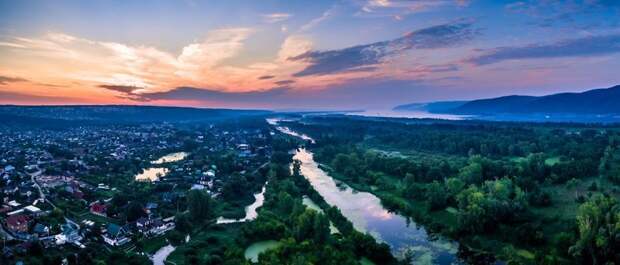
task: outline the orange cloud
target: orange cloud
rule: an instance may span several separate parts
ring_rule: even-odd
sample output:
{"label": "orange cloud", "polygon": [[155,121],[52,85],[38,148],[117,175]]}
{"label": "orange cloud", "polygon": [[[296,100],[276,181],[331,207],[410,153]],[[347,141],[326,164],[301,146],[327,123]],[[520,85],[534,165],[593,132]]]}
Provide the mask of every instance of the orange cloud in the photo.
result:
{"label": "orange cloud", "polygon": [[[0,40],[0,57],[4,58],[0,65],[0,75],[27,79],[33,81],[16,84],[0,84],[0,90],[49,97],[69,95],[86,103],[133,103],[142,94],[165,92],[181,87],[193,87],[228,93],[266,92],[284,86],[299,90],[324,89],[363,78],[380,78],[409,79],[427,75],[434,70],[414,65],[411,69],[411,58],[403,55],[376,61],[369,65],[361,65],[346,71],[336,71],[304,76],[296,74],[312,66],[313,61],[294,59],[305,54],[323,54],[313,50],[314,42],[306,35],[294,34],[284,39],[277,53],[269,60],[262,59],[253,61],[249,57],[242,60],[250,62],[240,65],[233,63],[241,55],[247,40],[258,31],[250,28],[224,28],[207,32],[203,40],[185,45],[178,54],[162,50],[157,47],[91,40],[61,33],[49,33],[37,38],[16,37]],[[132,87],[132,97],[126,97],[127,93],[108,87]],[[330,51],[326,53],[347,51],[347,49]]]}

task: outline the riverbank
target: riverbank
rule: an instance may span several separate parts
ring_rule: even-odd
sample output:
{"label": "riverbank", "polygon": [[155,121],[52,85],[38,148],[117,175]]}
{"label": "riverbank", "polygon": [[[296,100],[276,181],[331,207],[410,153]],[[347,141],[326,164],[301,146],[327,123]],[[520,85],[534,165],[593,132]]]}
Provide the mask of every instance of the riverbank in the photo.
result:
{"label": "riverbank", "polygon": [[300,147],[295,154],[294,159],[301,161],[301,172],[325,201],[330,205],[337,207],[348,220],[352,222],[356,230],[372,235],[378,241],[389,245],[394,255],[401,258],[410,257],[416,263],[451,264],[458,261],[457,255],[458,245],[439,237],[428,234],[424,228],[419,226],[410,219],[391,212],[384,208],[380,198],[371,193],[358,190],[338,181],[319,167],[318,163],[313,160],[313,153]]}
{"label": "riverbank", "polygon": [[[397,213],[412,219],[415,223],[424,227],[431,237],[446,237],[454,240],[458,240],[461,250],[466,252],[474,258],[492,259],[493,255],[499,259],[503,258],[494,253],[500,253],[505,245],[495,239],[482,237],[466,238],[459,238],[454,231],[456,229],[457,221],[456,209],[450,208],[437,211],[431,211],[425,201],[408,199],[403,198],[396,196],[388,191],[384,191],[374,187],[350,181],[327,165],[320,164],[321,169],[327,172],[330,176],[339,181],[360,192],[367,192],[372,194],[380,199],[383,206]],[[493,250],[479,246],[481,241],[491,242],[496,245]],[[525,258],[531,258],[532,254],[529,251],[516,249]]]}

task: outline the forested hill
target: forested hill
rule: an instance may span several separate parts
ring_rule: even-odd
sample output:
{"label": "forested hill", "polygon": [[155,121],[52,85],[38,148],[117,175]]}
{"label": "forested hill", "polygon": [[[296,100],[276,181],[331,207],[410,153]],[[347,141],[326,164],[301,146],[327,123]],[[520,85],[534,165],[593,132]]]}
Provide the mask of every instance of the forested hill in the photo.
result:
{"label": "forested hill", "polygon": [[74,124],[77,122],[93,124],[124,123],[163,122],[210,122],[248,116],[261,115],[271,113],[267,111],[254,110],[210,109],[178,107],[142,106],[116,105],[93,106],[91,105],[71,106],[22,106],[4,105],[0,107],[0,122],[5,125],[32,125],[35,123],[42,123],[62,125],[65,124]]}
{"label": "forested hill", "polygon": [[[456,106],[431,109],[424,109],[430,112],[446,113],[470,115],[487,115],[510,114],[566,114],[587,115],[610,114],[620,114],[620,84],[613,87],[591,90],[579,93],[562,93],[543,96],[526,96],[514,95],[487,99],[473,100]],[[397,106],[395,110],[403,109],[403,106]],[[433,106],[431,102],[428,106]]]}

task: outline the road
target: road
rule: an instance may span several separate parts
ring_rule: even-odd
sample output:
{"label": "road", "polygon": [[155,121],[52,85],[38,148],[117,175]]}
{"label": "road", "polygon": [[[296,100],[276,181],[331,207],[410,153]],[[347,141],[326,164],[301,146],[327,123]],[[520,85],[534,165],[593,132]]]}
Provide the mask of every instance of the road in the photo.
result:
{"label": "road", "polygon": [[254,170],[251,175],[253,175],[257,173],[258,171],[259,170],[263,168],[268,165],[269,165],[270,162],[268,162],[270,161],[266,162]]}
{"label": "road", "polygon": [[31,177],[31,181],[32,181],[39,192],[39,196],[42,201],[48,202],[54,209],[57,208],[55,204],[54,204],[49,200],[47,200],[44,192],[43,191],[43,190],[39,184],[36,180],[36,177],[40,176],[43,172],[44,171],[40,169],[36,172],[32,173],[28,173]]}
{"label": "road", "polygon": [[32,181],[39,192],[39,196],[44,202],[45,200],[45,195],[42,190],[42,189],[36,180],[36,176],[37,177],[41,175],[43,171],[40,169],[36,172],[32,173],[28,173],[31,177],[31,181]]}

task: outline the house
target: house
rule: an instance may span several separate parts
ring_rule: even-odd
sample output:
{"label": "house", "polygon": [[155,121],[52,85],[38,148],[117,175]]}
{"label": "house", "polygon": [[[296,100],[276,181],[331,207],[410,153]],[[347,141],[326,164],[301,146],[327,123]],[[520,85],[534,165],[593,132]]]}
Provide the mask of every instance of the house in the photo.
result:
{"label": "house", "polygon": [[140,217],[136,222],[136,228],[137,228],[139,232],[144,233],[147,231],[152,224],[153,223],[153,219],[148,218],[144,217]]}
{"label": "house", "polygon": [[22,232],[24,233],[28,231],[29,223],[30,223],[30,219],[28,216],[19,214],[21,215],[16,215],[8,216],[6,219],[6,225],[8,229],[14,232]]}
{"label": "house", "polygon": [[25,211],[33,216],[37,217],[42,215],[43,213],[40,208],[37,207],[33,205],[30,205],[23,208]]}
{"label": "house", "polygon": [[91,204],[90,208],[90,212],[93,214],[105,217],[107,217],[107,208],[105,204],[99,202],[95,202]]}
{"label": "house", "polygon": [[22,205],[14,200],[7,203],[7,204],[12,207],[15,208],[20,206]]}
{"label": "house", "polygon": [[83,238],[82,237],[79,232],[79,228],[76,224],[67,222],[61,226],[62,233],[65,237],[68,243],[69,242],[75,242],[79,241]]}
{"label": "house", "polygon": [[172,220],[168,221],[164,221],[160,218],[146,218],[142,217],[136,221],[136,226],[138,231],[148,236],[161,235],[168,231],[169,231],[175,228],[175,224]]}
{"label": "house", "polygon": [[34,226],[33,231],[33,233],[35,233],[40,236],[45,236],[49,235],[50,229],[49,227],[44,225],[40,223],[38,223]]}
{"label": "house", "polygon": [[108,224],[104,233],[102,236],[105,242],[110,245],[113,246],[119,246],[127,243],[131,241],[131,239],[126,236],[127,232],[125,228],[111,223],[112,224]]}
{"label": "house", "polygon": [[204,172],[204,174],[206,177],[210,177],[211,178],[215,177],[215,171],[212,169],[207,170],[209,171]]}
{"label": "house", "polygon": [[5,172],[9,173],[15,170],[15,167],[11,165],[7,165],[4,169]]}
{"label": "house", "polygon": [[59,234],[54,236],[57,245],[61,245],[66,243],[70,243],[75,244],[79,246],[80,245],[82,244],[78,242],[83,239],[79,232],[79,227],[75,224],[68,222],[62,225],[61,224],[61,229],[62,233]]}

